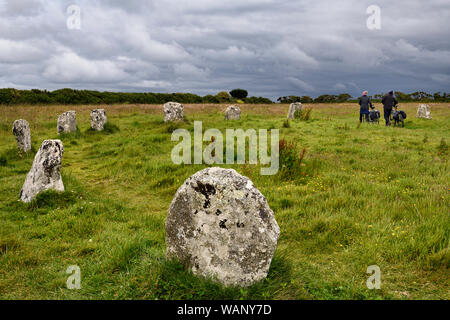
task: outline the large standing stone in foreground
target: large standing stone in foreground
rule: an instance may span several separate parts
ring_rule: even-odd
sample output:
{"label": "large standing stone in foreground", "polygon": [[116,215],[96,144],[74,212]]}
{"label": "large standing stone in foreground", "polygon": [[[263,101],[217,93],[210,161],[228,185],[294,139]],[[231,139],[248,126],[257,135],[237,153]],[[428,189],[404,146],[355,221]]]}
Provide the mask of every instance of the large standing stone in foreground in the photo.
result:
{"label": "large standing stone in foreground", "polygon": [[77,130],[76,119],[76,111],[67,111],[59,116],[58,119],[57,128],[58,134],[63,133],[67,133],[74,132]]}
{"label": "large standing stone in foreground", "polygon": [[432,119],[431,114],[430,108],[429,106],[425,104],[420,104],[418,108],[416,117],[419,118]]}
{"label": "large standing stone in foreground", "polygon": [[107,118],[105,109],[96,109],[91,111],[91,128],[97,131],[103,131],[104,127],[104,126],[107,122]]}
{"label": "large standing stone in foreground", "polygon": [[242,176],[234,170],[214,167],[201,170],[186,180],[182,186],[178,189],[169,209],[166,224],[166,240],[167,250],[166,254],[168,258],[177,258],[195,274],[204,277],[212,277],[226,285],[248,286],[266,277],[277,243],[280,231],[273,212],[270,208],[266,199],[247,177]]}
{"label": "large standing stone in foreground", "polygon": [[184,108],[182,104],[173,102],[169,102],[165,104],[164,105],[164,122],[183,121],[184,119]]}
{"label": "large standing stone in foreground", "polygon": [[227,108],[225,112],[225,120],[240,120],[241,116],[241,111],[239,107],[232,105]]}
{"label": "large standing stone in foreground", "polygon": [[295,112],[298,110],[302,111],[302,103],[296,102],[297,103],[292,103],[289,108],[287,119],[294,119],[295,117]]}
{"label": "large standing stone in foreground", "polygon": [[28,122],[25,120],[22,119],[14,121],[12,130],[14,135],[17,142],[18,149],[23,152],[27,152],[31,150],[31,137],[30,126]]}
{"label": "large standing stone in foreground", "polygon": [[26,178],[25,182],[20,193],[20,199],[24,202],[29,202],[39,193],[46,190],[53,189],[57,191],[64,191],[64,187],[60,173],[62,158],[64,150],[61,140],[45,140],[42,144],[34,159],[32,167]]}

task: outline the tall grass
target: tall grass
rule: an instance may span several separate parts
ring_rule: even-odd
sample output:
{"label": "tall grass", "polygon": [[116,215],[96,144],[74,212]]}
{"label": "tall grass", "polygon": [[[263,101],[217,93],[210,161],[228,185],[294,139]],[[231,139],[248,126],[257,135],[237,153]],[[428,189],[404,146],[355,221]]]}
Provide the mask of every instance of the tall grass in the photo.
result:
{"label": "tall grass", "polygon": [[[42,140],[56,138],[56,116],[66,110],[65,106],[4,107],[0,121],[0,193],[0,298],[5,299],[261,299],[449,299],[449,189],[448,142],[450,138],[448,104],[432,104],[433,120],[407,118],[404,129],[362,124],[359,129],[348,124],[358,121],[359,105],[314,105],[314,118],[307,121],[291,121],[289,127],[282,127],[288,105],[241,105],[243,116],[241,122],[232,124],[222,119],[220,105],[188,105],[184,107],[189,121],[202,120],[204,129],[217,128],[223,132],[231,125],[245,129],[280,128],[280,172],[275,176],[260,176],[258,165],[223,165],[248,176],[267,199],[282,231],[267,279],[246,289],[224,288],[213,282],[195,277],[176,262],[165,260],[165,220],[168,208],[178,187],[190,176],[206,165],[174,165],[169,158],[172,148],[171,133],[178,125],[192,132],[193,124],[183,122],[175,126],[162,123],[162,106],[107,106],[108,119],[119,129],[96,133],[88,131],[90,124],[90,106],[75,106],[80,133],[62,137],[65,150],[62,165],[65,193],[45,192],[29,205],[18,202],[19,192]],[[34,153],[19,155],[10,128],[16,118],[28,119],[31,126]],[[68,275],[64,272],[70,264],[81,267],[82,290],[68,290],[65,285]],[[376,264],[382,269],[382,290],[370,290],[366,287],[367,267]],[[416,104],[404,104],[407,114],[415,114]]]}

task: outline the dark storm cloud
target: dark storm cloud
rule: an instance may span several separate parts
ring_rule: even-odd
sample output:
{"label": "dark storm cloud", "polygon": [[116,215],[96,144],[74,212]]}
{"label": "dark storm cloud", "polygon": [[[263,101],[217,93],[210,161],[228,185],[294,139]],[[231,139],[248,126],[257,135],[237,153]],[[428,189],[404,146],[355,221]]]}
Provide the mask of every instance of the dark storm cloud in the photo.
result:
{"label": "dark storm cloud", "polygon": [[[226,1],[196,0],[121,1],[117,0],[90,1],[0,0],[0,87],[56,89],[66,87],[106,90],[213,93],[238,87],[247,88],[251,94],[274,98],[281,95],[312,95],[347,92],[357,96],[364,88],[374,92],[384,92],[391,89],[403,91],[450,91],[450,32],[447,25],[450,14],[450,6],[447,0],[417,1],[346,1],[230,0]],[[69,30],[66,25],[68,5],[77,4],[81,9],[81,30]],[[368,30],[366,8],[374,3],[381,8],[381,30]]]}

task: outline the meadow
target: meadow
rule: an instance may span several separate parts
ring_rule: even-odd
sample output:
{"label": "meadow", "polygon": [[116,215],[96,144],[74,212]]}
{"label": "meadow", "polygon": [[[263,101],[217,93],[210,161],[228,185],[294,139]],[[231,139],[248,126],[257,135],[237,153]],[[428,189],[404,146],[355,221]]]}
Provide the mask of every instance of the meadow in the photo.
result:
{"label": "meadow", "polygon": [[[104,132],[90,132],[90,110],[100,106],[0,106],[0,299],[450,299],[450,237],[449,182],[450,103],[430,103],[433,120],[416,119],[417,103],[401,104],[408,116],[404,129],[358,122],[359,108],[356,104],[314,104],[310,120],[295,120],[283,126],[289,105],[240,105],[243,117],[238,121],[225,121],[223,113],[227,105],[185,105],[186,122],[175,124],[164,124],[162,105],[121,105],[105,106],[109,124]],[[175,261],[165,260],[165,216],[176,191],[185,179],[207,165],[174,165],[171,160],[171,150],[177,143],[170,140],[174,128],[193,130],[193,120],[202,120],[204,129],[217,128],[224,132],[226,128],[280,129],[280,136],[295,155],[303,159],[288,172],[290,165],[284,157],[280,164],[285,167],[276,176],[261,176],[258,165],[222,165],[248,177],[267,198],[282,232],[267,279],[248,288],[225,288],[211,281],[196,278]],[[65,149],[61,171],[66,191],[62,193],[45,192],[29,205],[18,201],[20,191],[40,144],[46,139],[61,139]],[[18,154],[11,127],[15,119],[27,119],[31,126],[33,150],[30,154]],[[56,132],[56,116],[67,110],[77,110],[78,132],[59,136]],[[66,289],[66,268],[77,264],[81,270],[81,290]],[[381,290],[368,290],[366,268],[378,264],[381,274]]]}

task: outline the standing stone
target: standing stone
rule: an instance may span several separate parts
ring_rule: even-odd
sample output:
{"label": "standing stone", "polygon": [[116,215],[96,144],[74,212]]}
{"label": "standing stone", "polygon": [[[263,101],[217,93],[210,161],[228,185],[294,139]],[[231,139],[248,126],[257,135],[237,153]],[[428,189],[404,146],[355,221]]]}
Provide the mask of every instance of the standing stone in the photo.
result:
{"label": "standing stone", "polygon": [[20,200],[24,202],[30,202],[39,193],[46,190],[53,189],[59,191],[64,191],[64,187],[60,173],[62,158],[64,150],[61,140],[45,140],[42,144],[34,159],[32,167],[26,178],[20,194]]}
{"label": "standing stone", "polygon": [[431,114],[430,108],[429,106],[425,104],[420,104],[418,108],[416,117],[418,118],[431,119],[432,119]]}
{"label": "standing stone", "polygon": [[166,232],[167,258],[177,258],[196,275],[215,279],[227,286],[247,286],[266,278],[279,236],[280,230],[273,213],[268,204],[266,199],[247,177],[242,176],[232,169],[225,169],[214,167],[201,170],[186,180],[182,186],[178,189],[169,209],[166,224]]}
{"label": "standing stone", "polygon": [[289,108],[287,119],[294,119],[295,117],[295,112],[298,110],[302,111],[302,103],[296,102],[297,103],[292,103]]}
{"label": "standing stone", "polygon": [[107,122],[107,118],[105,109],[96,109],[91,111],[91,128],[97,131],[102,131],[104,128],[104,126]]}
{"label": "standing stone", "polygon": [[69,111],[62,114],[58,117],[58,121],[57,128],[58,134],[63,133],[65,133],[76,132],[77,128],[76,119],[76,111]]}
{"label": "standing stone", "polygon": [[169,102],[165,104],[164,105],[164,122],[183,121],[184,119],[184,108],[182,104],[173,102]]}
{"label": "standing stone", "polygon": [[31,150],[31,137],[30,126],[28,122],[25,120],[22,119],[14,121],[13,128],[12,130],[14,135],[17,142],[18,149],[23,152],[27,152]]}
{"label": "standing stone", "polygon": [[225,112],[225,120],[240,120],[241,116],[241,112],[240,108],[234,105],[232,105],[227,108]]}

